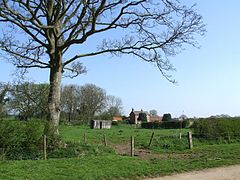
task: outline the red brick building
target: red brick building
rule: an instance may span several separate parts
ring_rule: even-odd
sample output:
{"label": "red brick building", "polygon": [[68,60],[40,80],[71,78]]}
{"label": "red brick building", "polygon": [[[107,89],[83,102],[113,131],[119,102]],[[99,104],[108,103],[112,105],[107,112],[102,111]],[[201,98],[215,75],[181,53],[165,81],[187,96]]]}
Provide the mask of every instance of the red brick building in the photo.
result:
{"label": "red brick building", "polygon": [[140,113],[144,113],[146,114],[147,122],[162,121],[162,117],[155,115],[150,115],[149,112],[141,110],[142,111],[134,111],[134,110],[133,108],[130,114],[129,113],[130,119],[130,124],[140,124],[141,122],[142,121],[138,121],[138,118]]}

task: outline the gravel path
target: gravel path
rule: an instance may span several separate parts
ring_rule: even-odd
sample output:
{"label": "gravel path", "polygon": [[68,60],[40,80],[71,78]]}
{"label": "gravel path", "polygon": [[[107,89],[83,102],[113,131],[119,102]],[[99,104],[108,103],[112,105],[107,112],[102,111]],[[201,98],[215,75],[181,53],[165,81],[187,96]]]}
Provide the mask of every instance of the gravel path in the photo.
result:
{"label": "gravel path", "polygon": [[233,166],[223,167],[208,169],[199,171],[187,172],[189,173],[176,174],[171,176],[167,176],[156,178],[146,179],[149,180],[240,180],[240,165],[235,165]]}

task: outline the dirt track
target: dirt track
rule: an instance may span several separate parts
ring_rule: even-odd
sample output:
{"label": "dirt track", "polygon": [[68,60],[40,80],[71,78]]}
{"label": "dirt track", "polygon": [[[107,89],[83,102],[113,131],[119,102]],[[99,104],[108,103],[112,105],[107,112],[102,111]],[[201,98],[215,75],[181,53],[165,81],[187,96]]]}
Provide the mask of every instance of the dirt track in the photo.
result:
{"label": "dirt track", "polygon": [[146,180],[240,180],[240,165],[236,165],[232,166],[224,167],[208,169],[199,171],[187,172],[189,173],[176,174],[171,176],[167,176],[156,178],[151,178]]}

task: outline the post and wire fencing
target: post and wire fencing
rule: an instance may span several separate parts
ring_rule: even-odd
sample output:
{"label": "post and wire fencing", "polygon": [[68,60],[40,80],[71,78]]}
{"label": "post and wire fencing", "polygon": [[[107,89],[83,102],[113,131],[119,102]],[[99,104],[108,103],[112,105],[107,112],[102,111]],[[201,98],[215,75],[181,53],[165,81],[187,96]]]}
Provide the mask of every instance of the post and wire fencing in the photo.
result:
{"label": "post and wire fencing", "polygon": [[105,151],[114,152],[120,155],[126,155],[132,157],[139,156],[140,153],[150,154],[152,152],[164,153],[169,152],[184,151],[188,149],[191,150],[198,146],[205,144],[234,143],[239,142],[240,134],[232,134],[228,132],[217,135],[219,136],[214,136],[211,134],[207,134],[203,135],[194,133],[189,129],[168,129],[170,130],[162,129],[145,130],[140,128],[124,129],[119,128],[119,130],[89,130],[77,138],[79,140],[69,141],[62,145],[56,150],[51,145],[52,139],[44,135],[43,135],[39,145],[34,147],[28,146],[24,147],[20,146],[2,146],[0,143],[0,160],[23,159],[46,160],[50,158],[58,158],[79,157],[90,154],[91,152],[100,153]]}
{"label": "post and wire fencing", "polygon": [[[125,141],[114,143],[116,142],[111,142],[111,138],[105,133],[101,134],[103,135],[95,139],[96,141],[93,145],[93,140],[91,138],[89,142],[86,133],[85,133],[79,142],[89,146],[99,144],[110,148],[115,148],[116,152],[120,154],[128,155],[132,157],[137,156],[141,149],[145,149],[150,150],[155,148],[169,149],[173,149],[178,146],[177,141],[181,142],[180,145],[185,145],[183,149],[188,147],[189,149],[193,149],[193,142],[192,133],[188,131],[187,135],[181,135],[181,138],[179,138],[179,135],[167,135],[169,136],[158,135],[154,131],[146,138],[142,139],[136,135],[129,136],[128,140],[123,140]],[[47,160],[49,151],[48,142],[49,138],[45,135],[43,135],[41,148],[37,149],[36,150],[36,146],[33,152],[34,152],[35,156],[27,157],[24,156],[24,152],[30,152],[31,147],[19,147],[14,149],[11,147],[0,147],[0,160],[4,160],[7,159],[6,154],[10,150],[14,155],[15,153],[15,158],[10,156],[10,159],[28,159],[28,158],[37,160],[40,159]],[[119,152],[119,146],[121,150]]]}

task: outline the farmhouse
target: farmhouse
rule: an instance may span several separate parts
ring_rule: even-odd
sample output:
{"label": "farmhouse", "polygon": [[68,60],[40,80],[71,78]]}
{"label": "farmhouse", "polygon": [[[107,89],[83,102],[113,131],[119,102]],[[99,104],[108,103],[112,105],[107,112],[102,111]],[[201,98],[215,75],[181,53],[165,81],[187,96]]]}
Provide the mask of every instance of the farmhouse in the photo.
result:
{"label": "farmhouse", "polygon": [[139,116],[140,113],[144,113],[146,114],[146,118],[147,122],[162,121],[162,117],[155,115],[150,115],[149,112],[141,110],[142,111],[134,111],[134,110],[133,108],[130,114],[129,113],[130,119],[130,123],[133,124],[139,124],[142,122],[138,120]]}
{"label": "farmhouse", "polygon": [[138,124],[142,122],[140,121],[138,121],[139,115],[141,113],[145,113],[146,115],[147,122],[149,122],[149,120],[150,114],[146,111],[140,110],[142,111],[134,111],[134,110],[133,108],[130,114],[129,113],[130,117],[130,124]]}

